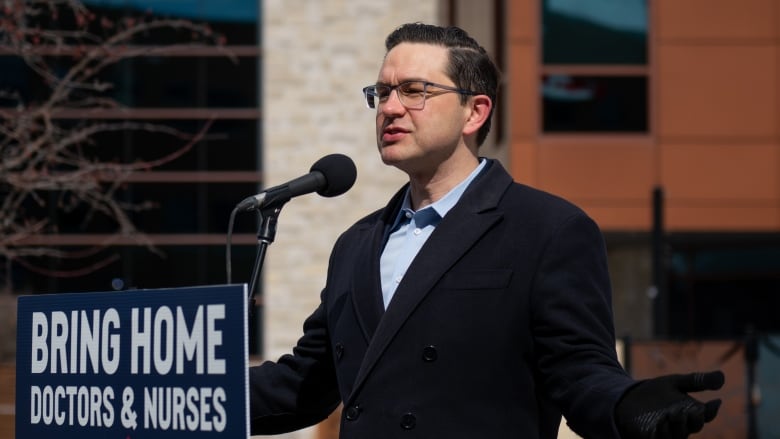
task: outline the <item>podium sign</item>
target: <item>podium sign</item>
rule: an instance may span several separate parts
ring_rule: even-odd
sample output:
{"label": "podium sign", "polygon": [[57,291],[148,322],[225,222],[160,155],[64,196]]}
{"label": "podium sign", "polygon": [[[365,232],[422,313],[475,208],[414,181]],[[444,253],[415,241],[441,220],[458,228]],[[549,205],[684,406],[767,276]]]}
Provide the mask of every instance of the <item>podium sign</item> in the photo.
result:
{"label": "podium sign", "polygon": [[18,303],[16,386],[16,438],[46,437],[111,438],[245,438],[249,437],[247,317],[246,285],[224,285],[218,286],[113,292],[20,296]]}

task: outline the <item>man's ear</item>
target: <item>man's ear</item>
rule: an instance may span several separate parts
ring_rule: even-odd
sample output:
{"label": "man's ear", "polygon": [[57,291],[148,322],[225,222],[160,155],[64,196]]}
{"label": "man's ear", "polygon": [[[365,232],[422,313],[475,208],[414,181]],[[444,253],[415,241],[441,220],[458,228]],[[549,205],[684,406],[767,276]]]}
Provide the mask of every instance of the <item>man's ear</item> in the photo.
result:
{"label": "man's ear", "polygon": [[492,107],[492,100],[486,95],[477,95],[470,98],[466,106],[468,110],[466,121],[463,130],[464,136],[475,134],[479,129],[487,120],[490,116]]}

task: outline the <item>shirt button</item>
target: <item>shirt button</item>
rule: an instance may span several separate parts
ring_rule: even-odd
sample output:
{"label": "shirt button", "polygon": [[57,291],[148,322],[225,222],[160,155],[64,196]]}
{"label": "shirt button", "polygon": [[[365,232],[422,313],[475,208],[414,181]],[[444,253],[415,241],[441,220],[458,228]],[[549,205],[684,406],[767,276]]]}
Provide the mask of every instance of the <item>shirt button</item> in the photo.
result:
{"label": "shirt button", "polygon": [[342,343],[336,343],[335,348],[335,350],[336,358],[340,360],[342,358],[344,350],[344,347]]}
{"label": "shirt button", "polygon": [[407,211],[408,212],[405,212],[406,219],[407,218],[412,218],[413,214],[412,216],[412,213]]}
{"label": "shirt button", "polygon": [[420,235],[422,231],[420,230],[422,229],[416,228],[413,233],[416,235]]}
{"label": "shirt button", "polygon": [[407,413],[402,416],[400,424],[403,429],[410,430],[416,427],[416,418],[414,414],[410,413]]}

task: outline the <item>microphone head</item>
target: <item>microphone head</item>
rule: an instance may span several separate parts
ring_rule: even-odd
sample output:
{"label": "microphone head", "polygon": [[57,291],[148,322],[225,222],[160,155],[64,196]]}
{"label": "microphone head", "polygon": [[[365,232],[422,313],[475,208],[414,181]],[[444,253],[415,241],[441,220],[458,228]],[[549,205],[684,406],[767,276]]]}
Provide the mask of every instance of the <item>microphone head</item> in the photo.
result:
{"label": "microphone head", "polygon": [[355,164],[348,156],[341,154],[332,154],[321,158],[311,166],[310,172],[321,172],[325,178],[325,184],[321,189],[317,190],[318,194],[325,197],[332,197],[340,195],[349,190],[355,182],[357,173]]}

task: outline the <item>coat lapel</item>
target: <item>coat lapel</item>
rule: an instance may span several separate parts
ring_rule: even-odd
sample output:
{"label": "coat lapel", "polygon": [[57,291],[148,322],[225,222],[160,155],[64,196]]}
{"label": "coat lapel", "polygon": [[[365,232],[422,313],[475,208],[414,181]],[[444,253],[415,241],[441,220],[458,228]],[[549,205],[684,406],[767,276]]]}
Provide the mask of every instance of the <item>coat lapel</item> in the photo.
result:
{"label": "coat lapel", "polygon": [[366,270],[356,272],[352,295],[353,305],[357,311],[357,319],[367,343],[372,339],[375,331],[384,312],[384,307],[382,299],[379,262],[385,236],[392,225],[396,213],[399,209],[406,190],[406,186],[399,190],[380,214],[379,220],[367,226],[362,239],[360,253],[363,260],[367,261]]}
{"label": "coat lapel", "polygon": [[495,209],[503,193],[512,181],[510,177],[499,163],[491,161],[488,168],[469,187],[455,207],[446,215],[415,258],[397,289],[391,302],[384,314],[379,320],[370,342],[353,386],[353,396],[360,387],[400,328],[438,281],[472,245],[502,218],[502,214]]}

